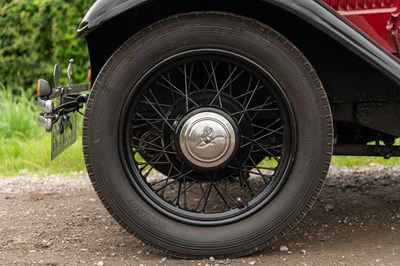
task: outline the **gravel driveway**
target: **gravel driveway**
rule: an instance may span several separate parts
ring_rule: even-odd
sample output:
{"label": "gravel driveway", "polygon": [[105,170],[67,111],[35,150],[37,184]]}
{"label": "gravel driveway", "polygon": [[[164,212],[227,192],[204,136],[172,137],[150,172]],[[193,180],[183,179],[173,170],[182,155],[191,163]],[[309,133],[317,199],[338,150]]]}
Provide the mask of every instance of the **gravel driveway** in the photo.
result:
{"label": "gravel driveway", "polygon": [[27,174],[20,177],[0,179],[0,265],[25,265],[29,264],[50,265],[196,265],[200,266],[249,265],[400,265],[400,167],[387,167],[376,166],[367,168],[332,167],[318,202],[296,229],[268,249],[249,257],[238,259],[217,260],[213,258],[202,260],[178,260],[156,252],[139,241],[133,236],[125,232],[107,213],[97,198],[86,175],[82,173],[73,174],[69,177],[57,176],[38,177]]}

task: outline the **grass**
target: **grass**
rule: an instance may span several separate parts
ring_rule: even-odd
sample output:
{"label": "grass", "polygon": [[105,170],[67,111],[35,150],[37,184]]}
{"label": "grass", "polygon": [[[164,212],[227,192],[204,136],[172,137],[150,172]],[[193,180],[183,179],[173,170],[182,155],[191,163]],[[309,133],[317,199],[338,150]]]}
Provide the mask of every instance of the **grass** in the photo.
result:
{"label": "grass", "polygon": [[0,86],[0,137],[3,139],[25,139],[30,137],[34,135],[37,131],[34,118],[35,113],[33,112],[38,111],[33,101],[30,100],[29,94],[21,89],[6,89],[2,86]]}
{"label": "grass", "polygon": [[[0,85],[0,176],[15,176],[27,171],[31,173],[42,175],[57,173],[67,174],[73,172],[84,171],[85,167],[82,153],[81,140],[80,136],[82,119],[78,119],[78,141],[53,161],[50,158],[50,144],[51,136],[37,125],[37,116],[40,112],[31,94],[19,89],[9,90]],[[396,165],[400,165],[400,158],[393,158],[389,160],[376,157],[339,157],[335,156],[332,161],[332,165],[353,166],[373,166],[377,164],[391,166]]]}
{"label": "grass", "polygon": [[385,159],[381,157],[371,157],[349,156],[334,156],[332,160],[331,165],[347,166],[351,167],[358,166],[370,166],[372,167],[376,165],[391,166],[399,166],[400,164],[400,158],[397,158],[399,157],[389,159]]}
{"label": "grass", "polygon": [[81,144],[79,140],[53,161],[50,158],[50,134],[39,134],[37,139],[27,139],[23,140],[12,138],[0,140],[0,159],[2,163],[0,165],[0,176],[12,176],[19,175],[24,172],[34,173],[43,175],[61,173],[66,174],[73,172],[81,171],[85,169]]}

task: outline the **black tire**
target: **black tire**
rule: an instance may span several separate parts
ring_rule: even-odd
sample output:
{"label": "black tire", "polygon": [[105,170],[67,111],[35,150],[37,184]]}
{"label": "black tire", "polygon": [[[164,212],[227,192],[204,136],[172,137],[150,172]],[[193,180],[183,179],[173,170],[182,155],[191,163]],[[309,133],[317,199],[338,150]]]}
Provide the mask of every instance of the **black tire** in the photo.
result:
{"label": "black tire", "polygon": [[332,120],[328,99],[315,71],[301,52],[284,37],[269,27],[251,19],[225,13],[205,12],[178,15],[159,22],[141,31],[123,44],[110,58],[97,77],[88,101],[84,122],[83,143],[87,169],[95,189],[106,208],[121,225],[147,243],[174,256],[186,258],[241,256],[257,251],[276,241],[298,223],[315,201],[328,171],[332,150]]}

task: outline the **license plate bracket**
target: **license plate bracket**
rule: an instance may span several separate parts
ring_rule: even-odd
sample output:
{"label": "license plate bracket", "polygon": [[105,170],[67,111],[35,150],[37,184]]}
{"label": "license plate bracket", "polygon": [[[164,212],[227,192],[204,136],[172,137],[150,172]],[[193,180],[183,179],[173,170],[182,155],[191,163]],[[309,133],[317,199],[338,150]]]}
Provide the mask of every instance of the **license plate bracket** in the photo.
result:
{"label": "license plate bracket", "polygon": [[61,116],[58,122],[54,124],[51,132],[51,160],[53,160],[66,149],[74,143],[76,142],[77,136],[77,112],[73,112],[65,115]]}

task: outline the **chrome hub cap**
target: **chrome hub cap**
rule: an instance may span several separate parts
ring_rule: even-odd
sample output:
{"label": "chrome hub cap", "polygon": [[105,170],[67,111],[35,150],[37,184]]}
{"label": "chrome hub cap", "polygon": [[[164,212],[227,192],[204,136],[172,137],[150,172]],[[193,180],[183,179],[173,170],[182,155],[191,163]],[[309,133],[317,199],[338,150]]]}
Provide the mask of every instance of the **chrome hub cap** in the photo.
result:
{"label": "chrome hub cap", "polygon": [[184,158],[192,164],[202,168],[213,168],[224,164],[230,159],[236,150],[237,138],[234,126],[232,122],[222,115],[215,112],[206,112],[208,111],[195,114],[196,115],[189,114],[184,122],[179,134],[179,146]]}

